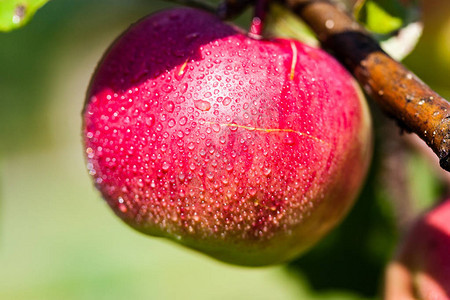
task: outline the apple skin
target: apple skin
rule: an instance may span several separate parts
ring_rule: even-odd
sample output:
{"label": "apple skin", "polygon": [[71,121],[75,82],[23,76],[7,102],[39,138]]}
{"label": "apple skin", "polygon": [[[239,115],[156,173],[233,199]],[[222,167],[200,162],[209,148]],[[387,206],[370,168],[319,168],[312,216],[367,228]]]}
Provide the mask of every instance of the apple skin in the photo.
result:
{"label": "apple skin", "polygon": [[133,228],[150,235],[167,237],[223,261],[240,265],[259,266],[284,262],[297,256],[315,243],[340,221],[352,205],[366,174],[371,154],[371,126],[369,114],[362,94],[349,73],[336,61],[322,50],[312,48],[292,40],[257,40],[249,38],[244,32],[205,12],[188,8],[177,8],[150,15],[134,25],[115,41],[100,62],[92,79],[83,113],[83,133],[88,169],[104,198],[117,215]]}
{"label": "apple skin", "polygon": [[406,299],[441,300],[446,299],[450,299],[450,199],[448,199],[420,218],[413,225],[399,248],[395,258],[389,265],[386,272],[385,295],[385,300]]}

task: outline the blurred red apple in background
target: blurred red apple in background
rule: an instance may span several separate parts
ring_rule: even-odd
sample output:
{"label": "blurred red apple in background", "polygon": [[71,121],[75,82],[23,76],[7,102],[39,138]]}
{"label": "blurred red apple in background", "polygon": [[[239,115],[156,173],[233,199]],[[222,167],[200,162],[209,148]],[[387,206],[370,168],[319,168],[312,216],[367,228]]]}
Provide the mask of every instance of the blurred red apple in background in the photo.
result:
{"label": "blurred red apple in background", "polygon": [[387,268],[385,299],[415,299],[432,300],[450,299],[450,198],[419,219],[413,226],[400,247],[395,259]]}

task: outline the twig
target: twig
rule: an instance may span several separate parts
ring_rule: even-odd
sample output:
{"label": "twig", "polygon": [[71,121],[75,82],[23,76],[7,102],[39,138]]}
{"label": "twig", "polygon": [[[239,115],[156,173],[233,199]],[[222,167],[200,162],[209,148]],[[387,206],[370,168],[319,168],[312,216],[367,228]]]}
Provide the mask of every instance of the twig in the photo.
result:
{"label": "twig", "polygon": [[264,26],[264,23],[266,16],[268,8],[268,0],[257,0],[255,4],[254,13],[249,32],[248,31],[249,36],[250,36],[257,39],[261,39],[262,37],[263,30]]}
{"label": "twig", "polygon": [[[380,106],[387,114],[397,120],[400,126],[408,132],[414,132],[430,146],[440,159],[440,166],[450,172],[450,104],[425,84],[410,71],[383,51],[378,44],[365,30],[340,8],[326,0],[276,0],[290,9],[307,23],[316,34],[322,45],[343,63],[353,74],[365,90]],[[227,8],[241,8],[244,4],[248,5],[249,0],[226,0],[234,5]],[[225,15],[233,15],[233,12],[229,12]],[[242,3],[240,7],[236,2]]]}

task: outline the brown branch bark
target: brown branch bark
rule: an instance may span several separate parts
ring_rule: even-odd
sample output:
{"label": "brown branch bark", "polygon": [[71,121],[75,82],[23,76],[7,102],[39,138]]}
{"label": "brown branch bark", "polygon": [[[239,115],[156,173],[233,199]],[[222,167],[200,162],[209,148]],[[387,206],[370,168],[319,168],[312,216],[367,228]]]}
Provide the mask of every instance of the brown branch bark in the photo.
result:
{"label": "brown branch bark", "polygon": [[449,171],[450,167],[450,104],[425,84],[403,65],[393,59],[382,50],[378,44],[363,28],[344,12],[330,2],[321,0],[279,0],[304,20],[315,32],[324,47],[330,50],[354,75],[365,90],[380,106],[386,113],[397,120],[401,127],[420,136],[433,150],[439,157],[441,167]]}
{"label": "brown branch bark", "polygon": [[[430,88],[404,66],[387,55],[370,35],[344,11],[327,0],[276,0],[290,9],[307,23],[316,34],[322,45],[344,64],[353,74],[365,90],[379,105],[387,114],[397,120],[400,126],[407,131],[416,133],[439,157],[441,167],[450,172],[450,104]],[[234,4],[227,7],[231,9],[238,9],[232,12],[223,13],[224,16],[231,16],[237,13],[249,4],[249,0],[226,0],[225,2]]]}

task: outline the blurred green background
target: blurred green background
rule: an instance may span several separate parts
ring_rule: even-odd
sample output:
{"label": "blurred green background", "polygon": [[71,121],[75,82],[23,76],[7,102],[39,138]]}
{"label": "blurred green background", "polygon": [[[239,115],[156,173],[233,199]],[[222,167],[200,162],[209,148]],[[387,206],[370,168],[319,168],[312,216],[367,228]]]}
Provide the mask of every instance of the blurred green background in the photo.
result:
{"label": "blurred green background", "polygon": [[[306,255],[287,265],[253,269],[227,265],[164,240],[146,237],[130,229],[115,217],[94,188],[86,171],[81,141],[81,111],[90,76],[103,52],[113,39],[129,25],[148,13],[167,6],[165,2],[152,0],[97,0],[51,1],[40,10],[26,27],[0,35],[0,180],[0,299],[377,299],[380,294],[383,269],[395,246],[398,236],[392,195],[380,182],[380,171],[384,155],[377,145],[371,174],[357,204],[343,224]],[[424,80],[444,96],[450,98],[448,79],[450,68],[450,5],[448,0],[427,0],[425,4],[425,32],[417,48],[405,61]],[[408,177],[424,206],[435,198],[441,188],[433,179],[431,169],[425,159],[412,155],[409,160]]]}

